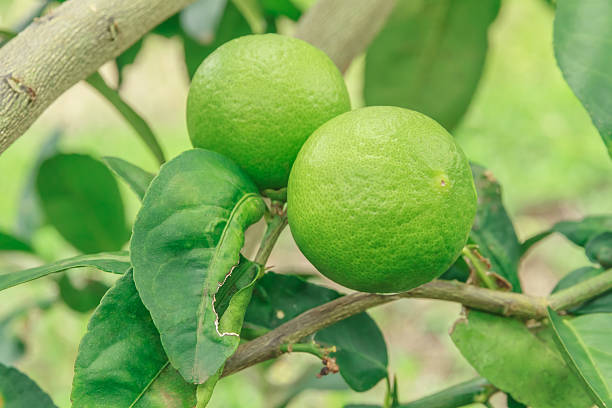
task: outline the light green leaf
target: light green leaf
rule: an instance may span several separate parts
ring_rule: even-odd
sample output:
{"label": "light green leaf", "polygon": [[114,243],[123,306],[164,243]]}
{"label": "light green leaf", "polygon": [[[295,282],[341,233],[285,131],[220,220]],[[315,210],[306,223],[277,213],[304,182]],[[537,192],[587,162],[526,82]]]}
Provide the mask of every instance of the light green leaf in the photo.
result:
{"label": "light green leaf", "polygon": [[20,271],[12,272],[0,275],[0,291],[50,274],[60,272],[68,269],[82,267],[93,267],[103,271],[118,274],[124,274],[130,267],[130,260],[128,251],[118,251],[120,252],[103,253],[78,256],[62,260],[49,264]]}
{"label": "light green leaf", "polygon": [[179,407],[192,408],[195,404],[195,386],[185,382],[179,374],[169,363],[164,351],[157,331],[147,310],[142,303],[134,285],[131,271],[127,272],[105,296],[89,322],[88,330],[81,342],[75,366],[75,373],[71,398],[74,408],[85,407],[89,408],[122,407],[146,408],[169,407]]}
{"label": "light green leaf", "polygon": [[513,292],[521,292],[521,287],[518,275],[518,268],[521,250],[512,222],[503,206],[501,187],[490,171],[476,164],[472,164],[472,170],[478,198],[478,204],[475,221],[470,234],[470,239],[479,246],[478,251],[490,261],[492,271],[497,273],[511,283]]}
{"label": "light green leaf", "polygon": [[37,384],[24,374],[14,368],[0,364],[0,407],[5,408],[57,408],[48,395],[39,388]]}
{"label": "light green leaf", "polygon": [[[219,154],[201,149],[194,149],[183,153],[163,166],[149,188],[134,226],[131,251],[135,282],[144,304],[148,308],[159,331],[166,351],[172,364],[187,381],[200,384],[215,374],[237,347],[239,341],[238,330],[224,330],[225,322],[219,320],[214,304],[216,293],[233,271],[238,263],[246,228],[263,216],[265,206],[254,185],[233,162]],[[242,325],[243,311],[229,313]]]}
{"label": "light green leaf", "polygon": [[106,165],[118,176],[123,179],[138,196],[142,200],[147,189],[154,177],[154,175],[122,159],[114,157],[104,157],[103,160]]}
{"label": "light green leaf", "polygon": [[612,408],[612,313],[602,313],[585,315],[571,319],[563,319],[549,307],[549,317],[553,326],[559,348],[566,361],[575,371],[600,408]]}
{"label": "light green leaf", "polygon": [[591,117],[603,140],[608,150],[608,154],[612,157],[612,88],[612,22],[612,2],[608,0],[558,0],[555,16],[553,41],[556,59],[566,80]]}
{"label": "light green leaf", "polygon": [[367,50],[365,65],[364,97],[367,105],[392,105],[413,109],[432,117],[449,130],[455,127],[467,109],[471,100],[481,75],[487,50],[487,29],[497,15],[500,4],[500,0],[434,0],[426,1],[398,0],[386,24]]}
{"label": "light green leaf", "polygon": [[120,250],[130,237],[126,224],[123,204],[116,180],[108,168],[102,163],[90,156],[77,154],[58,154],[46,160],[41,164],[36,181],[38,193],[43,211],[47,219],[69,243],[82,252],[91,253]]}
{"label": "light green leaf", "polygon": [[445,389],[436,393],[412,402],[401,405],[401,408],[442,408],[463,406],[475,402],[479,396],[490,395],[494,388],[489,381],[480,377],[472,379]]}
{"label": "light green leaf", "polygon": [[478,373],[489,380],[493,385],[511,394],[518,401],[534,408],[589,408],[593,403],[578,379],[566,364],[560,355],[528,330],[524,324],[517,320],[474,310],[470,310],[467,318],[461,318],[457,321],[451,334],[451,338],[462,354]]}

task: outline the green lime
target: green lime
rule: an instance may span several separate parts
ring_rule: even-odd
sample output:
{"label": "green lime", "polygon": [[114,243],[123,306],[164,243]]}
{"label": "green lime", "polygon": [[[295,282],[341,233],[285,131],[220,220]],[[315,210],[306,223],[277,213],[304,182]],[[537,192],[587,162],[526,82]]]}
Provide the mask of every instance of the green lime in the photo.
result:
{"label": "green lime", "polygon": [[353,289],[369,292],[398,292],[408,290],[438,277],[455,261],[467,239],[476,212],[476,193],[469,164],[464,154],[447,131],[435,121],[420,113],[397,107],[368,107],[342,114],[317,129],[301,149],[291,172],[288,185],[288,210],[289,224],[296,242],[303,253],[321,273],[336,282]]}
{"label": "green lime", "polygon": [[300,148],[313,131],[330,119],[350,109],[349,96],[342,76],[332,61],[321,51],[301,40],[275,34],[245,36],[225,43],[206,58],[196,72],[190,87],[187,104],[187,124],[193,146],[218,152],[232,159],[245,170],[261,189],[278,189],[286,186],[291,167]]}

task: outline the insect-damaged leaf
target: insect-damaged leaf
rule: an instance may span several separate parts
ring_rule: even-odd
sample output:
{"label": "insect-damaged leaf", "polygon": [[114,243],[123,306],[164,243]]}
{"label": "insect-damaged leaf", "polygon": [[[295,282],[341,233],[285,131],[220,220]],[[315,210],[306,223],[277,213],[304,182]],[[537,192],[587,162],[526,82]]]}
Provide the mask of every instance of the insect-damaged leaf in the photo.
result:
{"label": "insect-damaged leaf", "polygon": [[131,256],[134,269],[134,279],[141,297],[161,335],[162,342],[172,364],[187,381],[200,384],[216,374],[225,361],[235,350],[239,341],[239,333],[250,292],[239,292],[232,297],[242,296],[233,307],[231,303],[225,313],[232,317],[228,330],[219,323],[214,303],[217,291],[238,262],[246,228],[262,217],[265,207],[254,185],[233,162],[219,154],[201,149],[193,149],[180,155],[163,166],[149,187],[136,221],[131,245]]}

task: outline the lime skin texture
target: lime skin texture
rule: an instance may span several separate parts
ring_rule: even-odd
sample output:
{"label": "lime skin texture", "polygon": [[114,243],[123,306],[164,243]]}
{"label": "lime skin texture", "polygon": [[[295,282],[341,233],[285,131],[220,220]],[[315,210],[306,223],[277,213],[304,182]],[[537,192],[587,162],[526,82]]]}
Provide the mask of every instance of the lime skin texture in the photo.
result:
{"label": "lime skin texture", "polygon": [[475,216],[476,206],[476,192],[468,160],[450,134],[434,120],[420,113],[402,108],[381,106],[357,109],[334,118],[316,130],[300,150],[290,175],[288,186],[288,219],[292,234],[300,250],[323,275],[346,287],[360,291],[386,293],[406,291],[437,278],[455,261],[466,242]]}
{"label": "lime skin texture", "polygon": [[187,105],[187,126],[193,146],[218,152],[232,159],[247,173],[260,189],[278,189],[286,187],[290,169],[300,148],[313,131],[331,118],[350,110],[350,102],[347,89],[342,76],[332,61],[320,50],[301,40],[276,34],[244,36],[225,43],[206,58],[196,72],[189,90]]}

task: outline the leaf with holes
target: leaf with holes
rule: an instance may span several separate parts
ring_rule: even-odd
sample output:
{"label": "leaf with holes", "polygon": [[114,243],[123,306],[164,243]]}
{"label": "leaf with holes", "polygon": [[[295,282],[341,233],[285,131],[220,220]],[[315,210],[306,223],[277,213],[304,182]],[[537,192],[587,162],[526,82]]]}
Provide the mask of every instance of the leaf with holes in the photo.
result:
{"label": "leaf with holes", "polygon": [[128,251],[118,251],[120,252],[83,255],[58,261],[53,263],[20,271],[12,272],[4,274],[0,274],[0,291],[53,273],[64,271],[71,268],[88,267],[93,267],[106,272],[118,274],[124,274],[130,267],[130,260]]}
{"label": "leaf with holes", "polygon": [[482,72],[487,50],[487,31],[497,14],[500,4],[500,0],[441,0],[425,1],[399,0],[384,27],[368,48],[365,63],[364,97],[367,105],[392,105],[413,109],[432,117],[449,130],[454,128],[468,108]]}
{"label": "leaf with holes", "polygon": [[503,205],[501,187],[490,171],[476,164],[472,164],[472,170],[477,191],[478,203],[475,221],[470,234],[470,240],[479,245],[479,252],[490,261],[492,271],[497,273],[511,283],[514,292],[522,292],[518,275],[518,268],[521,250],[513,225]]}
{"label": "leaf with holes", "polygon": [[601,408],[612,408],[612,344],[610,340],[612,331],[612,313],[604,313],[592,314],[569,319],[563,319],[549,307],[549,317],[556,335],[555,339],[561,352],[569,366],[573,368],[597,404]]}
{"label": "leaf with holes", "polygon": [[90,156],[77,154],[58,154],[44,161],[39,168],[36,184],[43,211],[47,219],[69,243],[82,252],[89,253],[120,250],[130,237],[126,224],[123,204],[116,181],[109,169],[102,163]]}
{"label": "leaf with holes", "polygon": [[[131,245],[131,255],[136,286],[161,335],[162,342],[172,364],[187,381],[200,384],[216,374],[227,358],[232,355],[238,345],[240,328],[224,332],[219,322],[215,304],[216,293],[238,264],[246,228],[263,216],[265,206],[254,185],[232,161],[217,153],[199,149],[194,149],[183,153],[164,165],[149,187],[136,220]],[[235,317],[234,326],[242,323],[243,313],[234,310],[229,314]]]}
{"label": "leaf with holes", "polygon": [[115,283],[113,287],[106,295],[90,320],[87,332],[81,342],[75,366],[75,373],[71,397],[74,408],[85,407],[92,408],[101,407],[138,407],[143,408],[164,406],[181,407],[195,407],[195,386],[186,382],[170,364],[160,341],[159,334],[137,292],[130,271]]}

